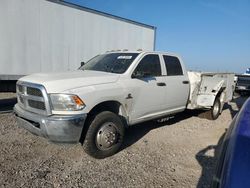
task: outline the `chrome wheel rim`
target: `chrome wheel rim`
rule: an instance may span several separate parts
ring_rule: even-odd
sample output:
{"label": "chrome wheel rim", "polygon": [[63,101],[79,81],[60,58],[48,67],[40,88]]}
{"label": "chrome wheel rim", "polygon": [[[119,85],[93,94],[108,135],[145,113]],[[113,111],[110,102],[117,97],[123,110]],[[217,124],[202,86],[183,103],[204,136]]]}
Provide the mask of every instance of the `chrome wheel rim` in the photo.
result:
{"label": "chrome wheel rim", "polygon": [[115,124],[111,122],[105,122],[98,131],[96,137],[96,145],[98,149],[103,150],[107,150],[111,148],[117,143],[119,134],[118,133],[117,128]]}
{"label": "chrome wheel rim", "polygon": [[219,108],[219,102],[217,102],[214,104],[213,111],[213,115],[214,117],[218,114],[220,109]]}

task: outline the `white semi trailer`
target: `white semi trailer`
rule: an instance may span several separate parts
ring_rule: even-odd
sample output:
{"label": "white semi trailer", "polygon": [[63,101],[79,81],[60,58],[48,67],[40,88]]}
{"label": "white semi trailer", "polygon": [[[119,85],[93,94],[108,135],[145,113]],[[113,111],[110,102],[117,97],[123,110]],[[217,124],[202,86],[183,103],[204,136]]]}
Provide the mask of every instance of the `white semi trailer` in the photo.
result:
{"label": "white semi trailer", "polygon": [[80,62],[88,60],[95,55],[111,50],[124,49],[135,50],[140,49],[152,51],[155,45],[155,35],[156,29],[155,27],[101,12],[62,1],[56,0],[0,0],[0,88],[7,84],[3,81],[10,80],[16,80],[24,75],[41,72],[53,72],[75,70],[80,66]]}

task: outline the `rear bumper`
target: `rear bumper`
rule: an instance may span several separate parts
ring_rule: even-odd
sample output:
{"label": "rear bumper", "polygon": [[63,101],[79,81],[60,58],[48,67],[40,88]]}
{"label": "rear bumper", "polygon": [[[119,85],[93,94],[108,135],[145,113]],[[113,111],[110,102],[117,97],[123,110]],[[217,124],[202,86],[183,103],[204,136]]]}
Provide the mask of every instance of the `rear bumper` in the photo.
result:
{"label": "rear bumper", "polygon": [[14,108],[14,112],[16,116],[17,120],[18,126],[23,128],[36,135],[46,138],[51,141],[54,142],[72,143],[76,143],[79,142],[84,124],[87,114],[74,115],[64,116],[58,115],[46,116],[40,115],[26,111],[21,108],[20,108],[17,103]]}

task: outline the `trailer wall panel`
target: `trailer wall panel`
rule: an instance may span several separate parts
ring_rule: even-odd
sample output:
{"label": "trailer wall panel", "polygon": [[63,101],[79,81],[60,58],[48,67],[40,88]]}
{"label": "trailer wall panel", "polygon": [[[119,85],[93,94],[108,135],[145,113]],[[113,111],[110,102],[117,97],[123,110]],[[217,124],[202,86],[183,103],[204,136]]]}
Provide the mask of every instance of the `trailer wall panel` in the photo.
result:
{"label": "trailer wall panel", "polygon": [[81,61],[86,61],[95,55],[109,50],[124,49],[135,50],[139,49],[148,50],[154,50],[154,44],[155,28],[145,27],[141,25],[128,22],[112,17],[106,16],[92,12],[77,9],[57,3],[44,0],[0,0],[0,75],[25,75],[37,72],[47,72],[73,70],[78,68]]}

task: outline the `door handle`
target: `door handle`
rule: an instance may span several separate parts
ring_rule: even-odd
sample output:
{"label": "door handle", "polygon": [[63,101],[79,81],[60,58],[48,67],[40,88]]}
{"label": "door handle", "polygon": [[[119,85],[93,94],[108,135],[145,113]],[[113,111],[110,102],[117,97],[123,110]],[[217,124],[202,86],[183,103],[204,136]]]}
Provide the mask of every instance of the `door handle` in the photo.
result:
{"label": "door handle", "polygon": [[189,81],[182,81],[183,84],[189,84]]}
{"label": "door handle", "polygon": [[160,82],[156,84],[158,85],[156,86],[166,86],[166,83],[162,82]]}

